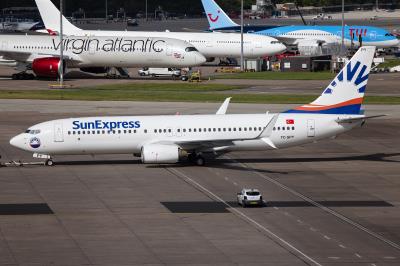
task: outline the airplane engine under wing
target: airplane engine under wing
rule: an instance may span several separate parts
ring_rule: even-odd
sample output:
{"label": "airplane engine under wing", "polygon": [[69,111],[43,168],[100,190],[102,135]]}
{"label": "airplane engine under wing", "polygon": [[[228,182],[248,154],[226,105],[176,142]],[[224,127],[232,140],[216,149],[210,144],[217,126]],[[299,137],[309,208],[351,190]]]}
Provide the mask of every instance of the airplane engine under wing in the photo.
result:
{"label": "airplane engine under wing", "polygon": [[177,145],[171,144],[149,144],[143,146],[142,149],[141,155],[141,159],[143,163],[176,163],[179,161],[180,153],[180,149]]}
{"label": "airplane engine under wing", "polygon": [[[59,75],[60,62],[60,58],[53,57],[49,57],[47,58],[41,58],[35,59],[32,63],[32,70],[38,78],[57,78]],[[65,62],[64,65],[64,71],[65,69]]]}

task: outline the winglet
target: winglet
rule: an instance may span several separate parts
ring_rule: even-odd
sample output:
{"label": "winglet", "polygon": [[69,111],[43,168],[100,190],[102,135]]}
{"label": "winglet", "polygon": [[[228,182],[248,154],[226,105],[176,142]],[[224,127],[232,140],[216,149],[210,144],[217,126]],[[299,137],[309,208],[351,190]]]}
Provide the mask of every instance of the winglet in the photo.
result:
{"label": "winglet", "polygon": [[227,97],[216,113],[216,115],[225,115],[227,111],[231,98],[230,96],[228,99]]}

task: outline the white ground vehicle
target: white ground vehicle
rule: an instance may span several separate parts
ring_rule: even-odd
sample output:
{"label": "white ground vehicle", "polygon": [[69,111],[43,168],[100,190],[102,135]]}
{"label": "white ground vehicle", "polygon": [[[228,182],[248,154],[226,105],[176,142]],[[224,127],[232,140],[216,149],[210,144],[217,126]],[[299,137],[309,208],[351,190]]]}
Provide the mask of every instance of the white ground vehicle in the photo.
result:
{"label": "white ground vehicle", "polygon": [[390,68],[389,72],[394,73],[392,72],[398,73],[396,72],[400,72],[400,65]]}
{"label": "white ground vehicle", "polygon": [[264,204],[264,202],[261,194],[259,190],[255,189],[248,189],[244,188],[246,189],[242,189],[242,191],[237,194],[237,200],[238,204],[242,206],[242,207],[246,207],[250,205],[254,205],[263,206]]}
{"label": "white ground vehicle", "polygon": [[138,72],[140,76],[149,76],[156,77],[163,76],[176,77],[176,78],[181,76],[181,70],[176,68],[142,68],[144,69],[140,69]]}

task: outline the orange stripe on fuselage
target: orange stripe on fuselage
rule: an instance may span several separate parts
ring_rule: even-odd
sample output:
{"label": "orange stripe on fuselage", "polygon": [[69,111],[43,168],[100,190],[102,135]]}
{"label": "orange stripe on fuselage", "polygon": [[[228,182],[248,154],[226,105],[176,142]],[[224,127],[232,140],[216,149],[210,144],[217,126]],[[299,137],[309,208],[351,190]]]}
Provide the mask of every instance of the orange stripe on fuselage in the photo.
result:
{"label": "orange stripe on fuselage", "polygon": [[363,100],[363,98],[357,98],[348,101],[333,105],[326,106],[322,106],[310,107],[310,105],[306,105],[295,108],[294,110],[311,111],[317,111],[324,110],[341,107],[345,106],[358,104],[362,104]]}

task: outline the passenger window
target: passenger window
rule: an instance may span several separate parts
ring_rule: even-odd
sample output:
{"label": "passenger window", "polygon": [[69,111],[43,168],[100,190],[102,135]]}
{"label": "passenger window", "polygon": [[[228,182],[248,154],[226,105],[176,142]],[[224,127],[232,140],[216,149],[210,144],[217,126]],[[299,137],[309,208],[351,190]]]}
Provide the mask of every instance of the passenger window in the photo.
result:
{"label": "passenger window", "polygon": [[280,130],[280,127],[278,127],[278,130]]}
{"label": "passenger window", "polygon": [[277,130],[275,129],[277,128],[273,127],[273,131]]}
{"label": "passenger window", "polygon": [[121,134],[121,130],[118,130],[118,134]]}
{"label": "passenger window", "polygon": [[224,133],[226,130],[226,128],[223,128]]}
{"label": "passenger window", "polygon": [[193,131],[196,132],[196,128],[194,128]]}
{"label": "passenger window", "polygon": [[79,131],[76,133],[79,135],[82,133]]}
{"label": "passenger window", "polygon": [[292,127],[292,130],[295,130],[295,127]]}
{"label": "passenger window", "polygon": [[183,129],[183,132],[186,132],[186,129]]}
{"label": "passenger window", "polygon": [[216,132],[216,128],[213,128],[213,132]]}
{"label": "passenger window", "polygon": [[71,131],[68,131],[68,135],[71,135]]}
{"label": "passenger window", "polygon": [[244,131],[247,131],[247,128],[245,126]]}
{"label": "passenger window", "polygon": [[180,129],[177,129],[177,132],[180,132]]}
{"label": "passenger window", "polygon": [[238,130],[241,131],[243,129],[239,127]]}
{"label": "passenger window", "polygon": [[168,131],[165,129],[162,131],[165,133]]}
{"label": "passenger window", "polygon": [[154,129],[154,133],[157,133],[157,129]]}
{"label": "passenger window", "polygon": [[102,134],[105,134],[105,130],[104,131],[103,129]]}
{"label": "passenger window", "polygon": [[145,128],[144,133],[147,133],[147,129],[146,130]]}
{"label": "passenger window", "polygon": [[290,130],[290,127],[287,127],[287,130]]}
{"label": "passenger window", "polygon": [[236,128],[233,128],[233,131],[236,131]]}
{"label": "passenger window", "polygon": [[259,127],[259,131],[263,130],[262,129],[262,127]]}
{"label": "passenger window", "polygon": [[96,131],[94,130],[93,129],[92,134],[96,134]]}
{"label": "passenger window", "polygon": [[228,131],[231,131],[231,128],[228,128]]}
{"label": "passenger window", "polygon": [[199,128],[199,132],[202,132],[202,130],[203,129]]}

